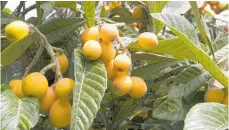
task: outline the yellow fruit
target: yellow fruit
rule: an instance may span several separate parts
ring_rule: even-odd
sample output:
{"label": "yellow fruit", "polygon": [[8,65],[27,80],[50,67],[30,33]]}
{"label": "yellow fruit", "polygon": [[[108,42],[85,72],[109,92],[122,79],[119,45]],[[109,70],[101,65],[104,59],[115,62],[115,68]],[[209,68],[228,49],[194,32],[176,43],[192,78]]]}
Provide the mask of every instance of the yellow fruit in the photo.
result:
{"label": "yellow fruit", "polygon": [[108,79],[113,79],[115,76],[115,69],[113,65],[113,61],[115,60],[111,60],[106,66],[107,75]]}
{"label": "yellow fruit", "polygon": [[48,113],[52,105],[56,100],[57,98],[55,93],[53,89],[54,88],[49,87],[47,91],[45,96],[41,99],[39,100],[40,106],[40,110],[44,112]]}
{"label": "yellow fruit", "polygon": [[125,54],[121,54],[117,56],[116,56],[114,60],[114,67],[119,71],[125,71],[129,70],[129,69],[131,65],[131,61],[129,57]]}
{"label": "yellow fruit", "polygon": [[107,64],[109,62],[113,59],[114,59],[115,55],[115,50],[113,46],[112,42],[106,42],[102,41],[100,44],[102,49],[102,53],[100,57],[100,61],[101,60],[105,63],[103,64]]}
{"label": "yellow fruit", "polygon": [[132,84],[132,81],[130,77],[126,75],[122,76],[120,76],[115,78],[112,83],[112,85],[113,91],[116,96],[123,96],[129,92],[131,88]]}
{"label": "yellow fruit", "polygon": [[25,77],[22,83],[22,91],[25,96],[34,96],[40,99],[42,99],[45,95],[48,89],[48,82],[45,76],[42,74],[38,72],[34,72],[32,73],[31,73]]}
{"label": "yellow fruit", "polygon": [[[57,58],[60,66],[61,72],[63,75],[68,69],[69,65],[68,58],[63,54],[65,53],[56,53]],[[52,66],[52,71],[55,72],[56,72],[56,66],[54,66],[53,68]]]}
{"label": "yellow fruit", "polygon": [[57,128],[62,128],[67,126],[70,125],[71,119],[71,112],[72,110],[70,102],[67,100],[62,101],[59,99],[55,101],[52,106],[49,113],[49,117],[51,125]]}
{"label": "yellow fruit", "polygon": [[115,77],[123,76],[128,74],[128,70],[122,71],[120,71],[115,68]]}
{"label": "yellow fruit", "polygon": [[222,3],[221,1],[221,3],[215,6],[214,11],[217,15],[218,14],[222,12],[223,10],[227,5],[226,3]]}
{"label": "yellow fruit", "polygon": [[140,5],[139,5],[134,8],[132,16],[137,19],[141,19],[142,20],[144,15],[143,12],[143,7]]}
{"label": "yellow fruit", "polygon": [[10,42],[14,42],[20,40],[29,34],[29,27],[25,22],[21,21],[14,21],[10,23],[6,26],[5,31],[5,35],[8,41],[9,40]]}
{"label": "yellow fruit", "polygon": [[148,117],[148,111],[142,111],[142,112],[137,115],[141,117],[144,119]]}
{"label": "yellow fruit", "polygon": [[227,95],[224,97],[223,104],[228,105],[228,95]]}
{"label": "yellow fruit", "polygon": [[109,8],[113,9],[116,8],[120,8],[121,6],[121,2],[119,1],[113,1],[108,4]]}
{"label": "yellow fruit", "polygon": [[208,4],[212,6],[220,4],[219,3],[219,1],[208,1]]}
{"label": "yellow fruit", "polygon": [[73,80],[69,78],[63,78],[59,80],[58,80],[55,86],[55,92],[57,96],[57,97],[61,98],[59,97],[66,97],[68,96],[71,91],[72,93],[73,88],[75,83],[74,80]]}
{"label": "yellow fruit", "polygon": [[22,91],[22,80],[11,80],[9,84],[9,88],[10,86],[11,88],[14,92],[18,98],[23,98],[24,96],[24,95]]}
{"label": "yellow fruit", "polygon": [[92,40],[90,40],[86,42],[83,46],[82,52],[85,57],[91,60],[96,60],[100,57],[102,53],[102,49],[101,46],[98,41]]}
{"label": "yellow fruit", "polygon": [[99,31],[97,27],[91,27],[86,29],[82,32],[81,37],[81,39],[83,42],[84,43],[90,40],[96,40],[96,42],[99,38]]}
{"label": "yellow fruit", "polygon": [[100,37],[103,41],[107,41],[108,42],[112,41],[118,37],[119,36],[119,32],[116,26],[111,24],[105,24],[101,27],[100,32]]}
{"label": "yellow fruit", "polygon": [[204,15],[206,13],[205,9],[201,9],[200,7],[199,12],[200,10],[200,14]]}
{"label": "yellow fruit", "polygon": [[212,87],[214,88],[209,88],[206,92],[204,97],[206,102],[215,102],[222,103],[224,99],[224,91],[221,89],[217,87]]}
{"label": "yellow fruit", "polygon": [[157,36],[153,33],[147,32],[143,32],[145,33],[140,34],[137,40],[138,40],[139,45],[143,48],[147,50],[152,49],[158,46],[158,41]]}
{"label": "yellow fruit", "polygon": [[131,97],[135,98],[139,98],[143,97],[146,93],[147,91],[147,86],[144,80],[138,77],[131,77],[132,82],[132,86],[130,91],[129,94]]}

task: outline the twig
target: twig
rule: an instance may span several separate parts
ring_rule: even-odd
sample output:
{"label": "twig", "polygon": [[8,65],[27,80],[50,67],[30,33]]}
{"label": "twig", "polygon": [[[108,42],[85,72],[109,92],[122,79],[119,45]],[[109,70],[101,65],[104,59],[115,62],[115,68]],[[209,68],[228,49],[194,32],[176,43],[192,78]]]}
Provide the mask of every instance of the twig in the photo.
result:
{"label": "twig", "polygon": [[38,33],[44,42],[43,42],[45,50],[46,49],[52,60],[52,62],[53,60],[56,66],[56,73],[57,79],[59,79],[63,77],[61,73],[60,66],[57,58],[53,50],[51,45],[49,43],[44,34],[43,34],[33,25],[31,24],[29,25],[31,29],[32,29],[37,33]]}
{"label": "twig", "polygon": [[1,10],[4,8],[8,1],[1,1]]}
{"label": "twig", "polygon": [[52,63],[48,65],[43,68],[40,72],[40,73],[44,74],[50,69],[56,65],[55,63]]}
{"label": "twig", "polygon": [[24,15],[30,11],[36,8],[36,4],[32,5],[21,12],[21,15]]}
{"label": "twig", "polygon": [[38,60],[39,60],[42,53],[44,49],[44,48],[41,44],[32,62],[26,67],[24,75],[22,79],[26,78],[24,77],[28,75],[27,74],[31,71],[32,67],[34,67]]}
{"label": "twig", "polygon": [[24,3],[25,3],[25,1],[21,1],[20,3],[14,11],[13,14],[16,16],[18,16],[20,11],[21,11],[22,8]]}
{"label": "twig", "polygon": [[59,48],[52,46],[52,48],[54,51],[63,53],[64,51],[60,48]]}

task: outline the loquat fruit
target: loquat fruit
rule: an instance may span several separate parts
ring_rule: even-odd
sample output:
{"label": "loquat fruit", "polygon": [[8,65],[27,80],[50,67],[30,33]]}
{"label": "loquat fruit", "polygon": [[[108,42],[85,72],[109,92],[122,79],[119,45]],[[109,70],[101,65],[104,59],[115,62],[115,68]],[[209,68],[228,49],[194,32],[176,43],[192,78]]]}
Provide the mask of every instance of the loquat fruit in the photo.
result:
{"label": "loquat fruit", "polygon": [[107,75],[108,79],[113,79],[115,76],[115,69],[113,65],[113,61],[115,60],[112,60],[109,62],[108,63],[106,66]]}
{"label": "loquat fruit", "polygon": [[119,32],[116,26],[111,24],[105,24],[101,27],[100,32],[100,37],[103,41],[107,41],[108,42],[112,41],[118,37],[119,36]]}
{"label": "loquat fruit", "polygon": [[112,42],[108,42],[102,41],[100,44],[102,49],[102,53],[100,57],[100,60],[103,61],[104,64],[106,64],[112,60],[113,58],[114,60],[115,54],[115,50],[113,46]]}
{"label": "loquat fruit", "polygon": [[131,77],[132,82],[132,86],[130,91],[129,94],[131,97],[136,98],[140,98],[144,96],[146,94],[147,90],[147,86],[144,80],[139,77]]}
{"label": "loquat fruit", "polygon": [[49,87],[47,91],[45,96],[41,99],[39,100],[40,106],[40,110],[43,112],[48,113],[52,105],[56,100],[57,98],[55,93],[53,89],[54,88]]}
{"label": "loquat fruit", "polygon": [[20,40],[29,34],[29,27],[24,21],[16,20],[18,21],[14,21],[8,24],[5,29],[5,35],[8,41],[13,42]]}
{"label": "loquat fruit", "polygon": [[42,99],[45,95],[48,89],[48,82],[45,76],[42,74],[38,72],[34,72],[32,73],[31,73],[24,78],[22,84],[22,91],[25,96],[34,96],[40,99]]}
{"label": "loquat fruit", "polygon": [[[60,67],[61,73],[64,74],[68,69],[69,65],[68,58],[67,59],[66,55],[63,54],[65,53],[56,53],[56,56],[58,60]],[[55,72],[56,72],[56,66],[54,66],[53,68],[52,66],[52,71]],[[52,60],[51,62],[53,62]]]}
{"label": "loquat fruit", "polygon": [[125,54],[119,54],[121,55],[117,55],[114,60],[114,67],[119,71],[125,71],[129,70],[129,69],[131,65],[131,59]]}
{"label": "loquat fruit", "polygon": [[131,88],[132,84],[132,81],[130,77],[126,75],[122,76],[120,76],[115,78],[112,83],[112,85],[113,91],[116,96],[123,96],[129,92]]}
{"label": "loquat fruit", "polygon": [[138,38],[137,39],[140,46],[144,49],[149,50],[154,48],[158,46],[158,41],[157,36],[153,33],[149,32],[145,32],[141,34],[140,34]]}
{"label": "loquat fruit", "polygon": [[204,98],[206,102],[215,102],[222,103],[224,99],[224,91],[221,89],[217,87],[212,87],[214,88],[209,88],[205,93]]}
{"label": "loquat fruit", "polygon": [[96,27],[92,27],[85,29],[81,34],[81,39],[83,42],[84,43],[90,40],[95,40],[96,42],[99,38],[99,29]]}
{"label": "loquat fruit", "polygon": [[96,60],[100,57],[102,53],[102,49],[100,43],[98,41],[92,40],[90,40],[86,42],[83,46],[82,52],[84,56],[90,60]]}
{"label": "loquat fruit", "polygon": [[23,92],[22,91],[22,80],[11,80],[9,83],[9,87],[11,87],[11,88],[14,92],[18,98],[23,98],[24,96]]}
{"label": "loquat fruit", "polygon": [[73,80],[69,78],[63,78],[59,80],[58,80],[55,85],[55,92],[57,96],[57,97],[61,98],[59,97],[67,97],[69,93],[73,91],[74,83],[75,83],[74,80]]}

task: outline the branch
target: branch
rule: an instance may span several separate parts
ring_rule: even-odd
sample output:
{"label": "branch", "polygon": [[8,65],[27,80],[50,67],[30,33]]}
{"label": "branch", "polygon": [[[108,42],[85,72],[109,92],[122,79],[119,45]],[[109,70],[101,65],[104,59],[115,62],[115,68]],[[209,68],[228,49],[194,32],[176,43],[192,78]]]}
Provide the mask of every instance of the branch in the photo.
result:
{"label": "branch", "polygon": [[41,44],[32,62],[26,67],[24,75],[22,79],[24,79],[28,74],[31,70],[33,66],[34,67],[35,66],[38,60],[39,60],[42,53],[44,49],[44,48]]}
{"label": "branch", "polygon": [[16,16],[18,16],[22,8],[24,3],[25,3],[25,1],[21,1],[20,3],[14,11],[13,14]]}
{"label": "branch", "polygon": [[56,66],[56,73],[57,79],[59,79],[63,77],[61,73],[60,66],[57,58],[53,50],[51,45],[49,43],[44,34],[43,34],[33,25],[31,24],[29,25],[32,30],[39,34],[41,38],[43,41],[44,47],[47,51],[51,58],[54,62]]}
{"label": "branch", "polygon": [[52,63],[48,65],[43,68],[40,72],[40,73],[44,74],[50,69],[56,65],[55,63]]}
{"label": "branch", "polygon": [[64,51],[60,48],[59,48],[52,46],[52,49],[57,52],[63,53]]}
{"label": "branch", "polygon": [[21,12],[21,15],[24,15],[30,11],[36,8],[36,4],[32,5]]}
{"label": "branch", "polygon": [[1,10],[4,8],[8,1],[1,1]]}

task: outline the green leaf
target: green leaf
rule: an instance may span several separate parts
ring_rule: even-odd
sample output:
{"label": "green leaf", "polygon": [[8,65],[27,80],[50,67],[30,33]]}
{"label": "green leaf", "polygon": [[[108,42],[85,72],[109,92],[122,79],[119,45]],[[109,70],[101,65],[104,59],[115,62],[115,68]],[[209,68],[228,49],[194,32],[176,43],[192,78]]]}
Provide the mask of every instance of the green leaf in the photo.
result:
{"label": "green leaf", "polygon": [[134,107],[134,99],[130,99],[128,100],[127,100],[123,102],[119,103],[122,105],[120,105],[120,109],[118,109],[117,112],[116,110],[114,115],[115,115],[114,119],[115,118],[113,122],[113,126],[114,128],[118,127],[121,122],[131,114],[132,111],[133,113]]}
{"label": "green leaf", "polygon": [[0,103],[0,107],[1,107],[0,111],[1,115],[1,129],[4,130],[29,130],[36,125],[39,119],[39,104],[38,99],[31,97],[27,97],[19,99],[10,88],[1,94]]}
{"label": "green leaf", "polygon": [[46,2],[42,2],[40,6],[40,8],[44,10],[45,11],[52,11],[54,7],[55,1],[44,1]]}
{"label": "green leaf", "polygon": [[228,106],[223,104],[217,103],[200,103],[191,108],[186,117],[185,121],[184,130],[217,130],[215,129],[221,130],[219,129],[224,130],[228,128]]}
{"label": "green leaf", "polygon": [[84,58],[81,53],[82,53],[80,49],[75,49],[74,52],[75,59],[74,60],[74,68],[75,84],[76,82],[73,92],[74,92],[73,99],[71,126],[71,130],[85,130],[89,128],[93,121],[100,107],[101,102],[105,92],[107,85],[106,70],[104,64],[100,61],[90,61]]}
{"label": "green leaf", "polygon": [[95,12],[95,2],[93,1],[83,1],[83,6],[85,14],[87,21],[88,28],[89,27],[95,26],[95,20],[94,22]]}
{"label": "green leaf", "polygon": [[75,11],[77,10],[77,3],[76,2],[78,1],[56,1],[55,3],[55,7],[62,7],[69,8]]}
{"label": "green leaf", "polygon": [[201,75],[201,73],[202,75],[204,71],[201,65],[193,65],[195,66],[191,66],[183,71],[184,72],[179,73],[174,80],[174,82],[184,84],[188,83],[191,79],[192,80],[197,77]]}
{"label": "green leaf", "polygon": [[133,53],[131,56],[132,60],[152,60],[156,62],[168,60],[176,60],[172,58],[171,57],[160,55],[149,53]]}
{"label": "green leaf", "polygon": [[11,14],[5,13],[6,12],[1,12],[1,24],[7,24],[14,21],[19,20],[19,18]]}
{"label": "green leaf", "polygon": [[202,74],[201,75],[196,77],[185,84],[180,84],[179,86],[175,86],[171,88],[168,94],[168,99],[178,98],[182,97],[186,98],[196,90],[200,88],[201,87],[206,84],[206,83],[211,77],[211,75],[207,72],[206,72]]}
{"label": "green leaf", "polygon": [[[79,27],[83,25],[85,21],[83,18],[70,18],[66,19],[55,19],[45,24],[39,26],[38,29],[45,35],[49,42],[51,44],[67,36],[73,32]],[[30,34],[24,38],[11,44],[11,45],[1,52],[1,63],[3,66],[8,65],[12,63],[20,57],[29,46],[33,43],[35,38],[34,35],[36,34]],[[14,53],[12,56],[12,52]]]}
{"label": "green leaf", "polygon": [[[188,50],[196,57],[193,57],[193,60],[200,62],[205,69],[216,79],[227,88],[228,88],[228,79],[217,66],[207,54],[196,46],[195,44],[198,44],[198,38],[196,34],[196,32],[194,28],[186,19],[179,15],[171,14],[153,14],[152,16],[160,21],[164,22],[171,30],[174,34],[175,34],[180,38],[182,42],[181,43],[184,48],[182,49],[187,50]],[[172,50],[174,49],[169,48]]]}
{"label": "green leaf", "polygon": [[229,37],[227,36],[219,38],[214,41],[213,46],[215,52],[219,50],[228,44],[228,41]]}
{"label": "green leaf", "polygon": [[128,48],[132,51],[144,51],[149,53],[153,53],[162,55],[164,54],[168,54],[172,56],[177,59],[181,60],[185,60],[183,59],[187,58],[195,60],[196,59],[195,54],[193,54],[191,50],[185,46],[184,41],[179,38],[172,38],[174,39],[159,40],[158,46],[157,47],[150,50],[146,50],[141,47],[140,46],[138,43],[134,43],[129,45]]}
{"label": "green leaf", "polygon": [[[124,8],[115,8],[113,9],[109,12],[106,14],[110,17],[112,18],[111,19],[117,22],[120,22],[131,23],[137,20],[133,17],[132,18],[132,13],[128,10],[130,9]],[[116,16],[114,15],[118,15],[121,17],[112,17],[112,16]]]}
{"label": "green leaf", "polygon": [[12,63],[20,57],[24,52],[34,41],[35,35],[33,34],[31,34],[27,36],[21,40],[17,41],[13,43],[1,52],[1,64],[4,66],[8,65]]}
{"label": "green leaf", "polygon": [[150,78],[150,76],[151,76],[155,73],[168,67],[176,64],[180,62],[181,61],[177,61],[172,59],[166,59],[165,61],[157,62],[143,66],[133,70],[131,74],[132,76],[136,76],[140,77],[144,79]]}
{"label": "green leaf", "polygon": [[153,113],[153,117],[159,119],[175,121],[180,121],[184,120],[186,115],[190,108],[190,106],[184,106],[182,102],[180,100],[174,99],[172,100],[167,100],[159,105],[155,110]]}
{"label": "green leaf", "polygon": [[196,1],[190,1],[190,5],[191,5],[194,17],[195,20],[201,36],[205,44],[207,44],[209,48],[210,49],[212,54],[213,54],[213,58],[214,56],[214,51],[210,40],[208,34],[207,36],[205,25],[201,17],[201,15]]}
{"label": "green leaf", "polygon": [[[150,13],[157,13],[161,12],[164,7],[168,2],[169,1],[148,1],[146,2],[149,9]],[[154,29],[155,34],[158,34],[159,32],[164,26],[163,22],[161,22],[152,18]]]}

